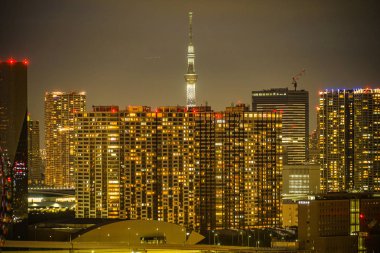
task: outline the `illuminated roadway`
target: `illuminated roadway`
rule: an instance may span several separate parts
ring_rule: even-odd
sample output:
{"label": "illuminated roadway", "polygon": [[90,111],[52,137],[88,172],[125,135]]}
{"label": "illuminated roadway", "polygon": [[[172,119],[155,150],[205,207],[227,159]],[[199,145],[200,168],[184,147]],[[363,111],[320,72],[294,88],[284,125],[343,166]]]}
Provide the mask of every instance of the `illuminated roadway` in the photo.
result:
{"label": "illuminated roadway", "polygon": [[41,252],[50,253],[45,249],[49,249],[55,252],[62,249],[62,252],[75,252],[104,253],[113,252],[117,253],[122,252],[173,252],[173,253],[178,251],[199,253],[202,252],[250,252],[265,252],[280,253],[290,252],[311,253],[312,251],[290,249],[272,248],[260,248],[248,247],[228,246],[206,245],[196,245],[154,244],[150,244],[129,245],[123,242],[117,243],[78,242],[60,242],[38,241],[6,241],[3,248],[26,248],[25,252],[31,252],[28,250],[40,250]]}

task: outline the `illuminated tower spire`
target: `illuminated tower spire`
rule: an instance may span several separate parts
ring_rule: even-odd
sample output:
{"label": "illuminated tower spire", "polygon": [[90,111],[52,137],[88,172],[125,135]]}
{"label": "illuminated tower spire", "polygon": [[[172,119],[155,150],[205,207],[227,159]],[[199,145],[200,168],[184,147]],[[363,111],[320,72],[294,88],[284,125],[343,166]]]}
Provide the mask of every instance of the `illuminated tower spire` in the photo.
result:
{"label": "illuminated tower spire", "polygon": [[195,72],[195,56],[194,47],[192,41],[192,12],[189,12],[189,40],[187,56],[187,60],[188,64],[187,73],[184,75],[187,87],[187,108],[196,106],[195,88],[198,76]]}

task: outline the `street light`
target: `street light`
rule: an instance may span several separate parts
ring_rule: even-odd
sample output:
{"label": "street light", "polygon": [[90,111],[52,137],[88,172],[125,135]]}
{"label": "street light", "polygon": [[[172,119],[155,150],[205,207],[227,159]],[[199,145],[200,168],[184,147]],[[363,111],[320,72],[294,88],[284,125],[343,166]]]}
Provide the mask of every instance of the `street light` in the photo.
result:
{"label": "street light", "polygon": [[249,235],[248,238],[248,247],[250,247],[250,241],[251,235]]}
{"label": "street light", "polygon": [[187,237],[187,232],[186,234],[185,228],[182,228],[182,232],[184,233],[184,240],[183,245],[185,245]]}
{"label": "street light", "polygon": [[130,244],[130,229],[132,228],[128,227],[128,247]]}

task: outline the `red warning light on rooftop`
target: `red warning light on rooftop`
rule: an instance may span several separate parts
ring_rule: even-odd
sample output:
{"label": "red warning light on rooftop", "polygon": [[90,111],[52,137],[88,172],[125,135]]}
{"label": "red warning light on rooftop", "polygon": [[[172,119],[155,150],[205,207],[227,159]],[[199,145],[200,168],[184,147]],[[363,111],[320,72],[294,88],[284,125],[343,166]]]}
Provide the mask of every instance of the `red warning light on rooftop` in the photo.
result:
{"label": "red warning light on rooftop", "polygon": [[16,64],[14,63],[19,63],[19,62],[24,64],[25,65],[29,65],[30,61],[27,59],[26,58],[21,61],[19,61],[15,59],[12,57],[11,57],[5,61],[7,63],[11,65]]}

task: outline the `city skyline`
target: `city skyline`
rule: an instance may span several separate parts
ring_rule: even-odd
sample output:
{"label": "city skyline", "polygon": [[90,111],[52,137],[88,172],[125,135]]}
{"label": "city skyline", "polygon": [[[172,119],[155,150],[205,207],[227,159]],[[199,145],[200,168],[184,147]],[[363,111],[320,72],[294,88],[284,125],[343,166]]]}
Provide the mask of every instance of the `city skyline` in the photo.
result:
{"label": "city skyline", "polygon": [[375,44],[380,36],[377,13],[380,8],[376,2],[349,2],[335,1],[330,3],[294,1],[283,3],[276,2],[238,1],[210,1],[206,3],[199,1],[184,1],[180,3],[169,1],[136,1],[103,3],[98,1],[75,3],[71,1],[49,3],[42,1],[33,4],[25,3],[21,5],[6,1],[1,15],[5,34],[0,41],[0,54],[2,62],[11,56],[18,60],[26,58],[30,59],[29,89],[30,93],[30,112],[33,118],[43,122],[43,92],[57,90],[85,90],[89,96],[88,105],[146,105],[154,107],[169,105],[186,105],[185,83],[182,77],[186,66],[187,29],[188,25],[187,12],[193,11],[194,42],[197,47],[197,72],[199,76],[197,87],[197,105],[208,103],[216,110],[220,110],[231,103],[240,101],[249,104],[251,91],[269,87],[278,88],[292,87],[292,77],[305,68],[307,73],[298,80],[298,88],[310,91],[310,132],[316,127],[317,91],[327,88],[374,87],[380,82],[376,72],[380,65],[380,51]]}
{"label": "city skyline", "polygon": [[[0,5],[0,28],[3,32],[0,43],[0,246],[43,249],[53,242],[62,249],[69,245],[69,252],[79,249],[104,250],[114,248],[132,252],[150,249],[176,249],[180,240],[183,248],[198,243],[201,249],[229,250],[228,245],[241,246],[234,251],[335,252],[375,252],[380,236],[380,149],[380,48],[377,43],[380,38],[380,1],[335,1],[221,0],[143,0],[21,1],[4,0]],[[34,242],[24,247],[24,240]]]}

